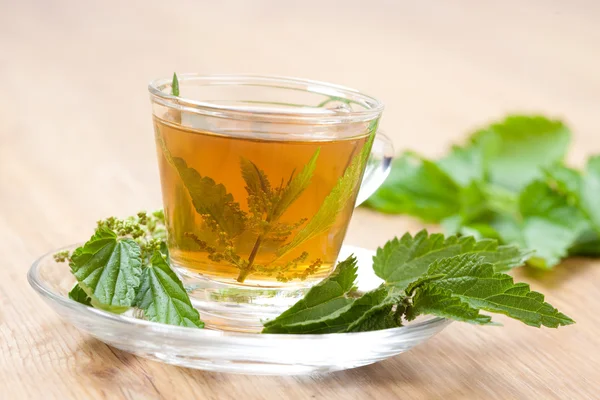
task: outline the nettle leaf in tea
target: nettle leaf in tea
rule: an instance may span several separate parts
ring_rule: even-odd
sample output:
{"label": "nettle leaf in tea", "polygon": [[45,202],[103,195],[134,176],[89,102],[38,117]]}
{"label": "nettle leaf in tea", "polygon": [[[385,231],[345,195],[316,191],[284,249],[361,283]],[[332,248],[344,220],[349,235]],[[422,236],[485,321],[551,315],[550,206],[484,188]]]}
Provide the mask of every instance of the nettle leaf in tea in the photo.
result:
{"label": "nettle leaf in tea", "polygon": [[287,282],[291,280],[317,280],[324,277],[330,272],[342,242],[359,188],[361,175],[367,161],[375,132],[370,130],[358,138],[330,141],[264,140],[254,137],[218,135],[171,124],[155,117],[155,127],[165,206],[169,214],[169,236],[172,260],[177,263],[215,279],[236,280],[243,283],[249,278],[254,282]]}
{"label": "nettle leaf in tea", "polygon": [[336,217],[348,203],[351,197],[356,194],[356,189],[359,184],[362,169],[368,158],[371,146],[374,136],[371,135],[368,142],[363,147],[359,155],[354,157],[350,165],[346,170],[344,174],[325,199],[322,205],[314,216],[302,230],[294,237],[292,241],[281,248],[278,252],[279,256],[287,253],[309,239],[328,230],[334,222]]}
{"label": "nettle leaf in tea", "polygon": [[[165,209],[168,215],[169,245],[173,261],[191,271],[200,273],[215,280],[244,282],[249,278],[253,284],[279,285],[292,280],[320,280],[332,270],[351,215],[377,127],[378,118],[352,127],[361,131],[351,137],[323,140],[305,140],[267,137],[252,130],[246,131],[237,127],[234,135],[224,134],[218,130],[212,131],[210,118],[202,118],[203,128],[193,129],[189,126],[199,126],[201,120],[174,107],[159,117],[154,115],[154,123]],[[179,96],[179,82],[175,73],[171,85],[172,96]]]}
{"label": "nettle leaf in tea", "polygon": [[245,228],[246,215],[240,209],[239,204],[234,201],[233,197],[222,184],[217,184],[214,180],[209,177],[202,177],[194,168],[189,168],[183,159],[177,157],[172,158],[174,165],[180,176],[192,199],[192,202],[198,214],[202,216],[206,224],[219,235],[229,238],[234,238],[240,234]]}

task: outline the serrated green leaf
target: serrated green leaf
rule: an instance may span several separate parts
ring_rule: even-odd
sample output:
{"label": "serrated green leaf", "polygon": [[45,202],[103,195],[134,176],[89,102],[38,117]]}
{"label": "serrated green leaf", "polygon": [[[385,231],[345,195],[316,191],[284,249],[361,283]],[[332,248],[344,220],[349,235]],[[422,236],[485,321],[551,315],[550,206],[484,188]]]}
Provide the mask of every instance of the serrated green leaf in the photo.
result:
{"label": "serrated green leaf", "polygon": [[[278,319],[266,323],[263,333],[315,334],[368,331],[397,327],[401,325],[399,320],[392,311],[393,307],[402,299],[403,293],[397,289],[381,286],[356,298],[347,298],[332,305],[324,303],[313,304],[311,308],[307,308],[303,299],[290,309],[295,310],[286,316],[281,315]],[[316,300],[312,294],[304,299]],[[342,265],[342,268],[350,268],[350,264]],[[333,281],[338,279],[336,275],[332,275]],[[325,301],[331,301],[328,297]],[[347,292],[342,296],[347,296]],[[350,285],[346,284],[346,288]]]}
{"label": "serrated green leaf", "polygon": [[490,316],[480,314],[479,309],[471,307],[468,303],[462,301],[459,297],[453,296],[452,292],[441,287],[426,284],[417,288],[412,299],[412,305],[407,308],[406,315],[407,320],[413,320],[419,315],[424,314],[428,314],[450,319],[482,325],[486,325],[493,324]]}
{"label": "serrated green leaf", "polygon": [[262,212],[267,214],[266,220],[272,223],[278,220],[281,216],[301,195],[311,182],[312,176],[316,167],[316,162],[321,149],[317,149],[309,161],[303,168],[299,174],[290,176],[289,181],[280,189],[280,193],[273,189],[265,173],[255,164],[249,160],[242,158],[241,163],[242,176],[246,184],[246,189],[249,195],[249,206],[255,206]]}
{"label": "serrated green leaf", "polygon": [[401,239],[395,238],[387,242],[384,247],[378,249],[373,259],[373,267],[376,274],[388,284],[404,289],[407,285],[426,273],[431,263],[438,259],[465,253],[475,253],[492,263],[499,271],[522,265],[529,256],[529,252],[521,250],[513,246],[498,246],[497,240],[489,239],[478,241],[471,237],[461,237],[451,236],[446,238],[441,234],[429,234],[424,230],[417,233],[414,237],[407,233]]}
{"label": "serrated green leaf", "polygon": [[393,307],[397,305],[402,299],[403,295],[400,291],[392,287],[382,286],[374,290],[366,293],[356,300],[352,307],[345,315],[347,321],[351,321],[344,332],[357,332],[370,331],[393,328],[401,326],[400,317],[393,312]]}
{"label": "serrated green leaf", "polygon": [[265,173],[255,164],[251,161],[241,157],[240,161],[242,176],[246,184],[246,190],[249,196],[248,200],[250,208],[255,205],[263,214],[269,210],[272,197],[271,185]]}
{"label": "serrated green leaf", "polygon": [[68,294],[68,296],[70,299],[75,301],[84,305],[91,306],[91,299],[82,287],[78,284],[76,284]]}
{"label": "serrated green leaf", "polygon": [[356,189],[360,182],[360,178],[365,164],[369,156],[374,136],[373,134],[364,145],[359,154],[353,157],[352,161],[334,187],[324,200],[318,211],[298,233],[294,237],[288,244],[279,249],[278,256],[282,256],[308,240],[330,229],[335,222],[338,215],[349,203],[356,194]]}
{"label": "serrated green leaf", "polygon": [[366,205],[378,211],[386,213],[411,215],[429,222],[438,222],[445,218],[458,213],[460,209],[459,192],[459,187],[452,179],[435,164],[413,153],[407,152],[395,159],[389,176],[381,187],[367,200]]}
{"label": "serrated green leaf", "polygon": [[544,301],[544,296],[540,293],[531,291],[528,284],[522,283],[514,283],[511,276],[501,273],[496,273],[492,264],[486,262],[477,254],[462,254],[454,257],[436,260],[426,274],[433,275],[443,274],[444,276],[429,282],[425,284],[449,291],[454,296],[458,297],[473,308],[503,314],[521,321],[528,325],[539,327],[544,326],[553,328],[574,323],[574,321]]}
{"label": "serrated green leaf", "polygon": [[97,301],[99,307],[129,307],[133,304],[140,281],[141,269],[140,246],[131,239],[121,239],[112,231],[106,228],[100,228],[84,246],[77,248],[72,255],[70,266],[73,274],[81,286],[91,298],[93,302]]}
{"label": "serrated green leaf", "polygon": [[282,333],[315,331],[319,329],[324,329],[325,321],[335,318],[350,308],[354,300],[347,294],[353,289],[357,270],[356,259],[353,255],[339,263],[332,274],[327,278],[311,288],[302,299],[275,319],[264,323],[263,333]]}
{"label": "serrated green leaf", "polygon": [[320,148],[315,151],[315,152],[309,161],[303,168],[299,174],[293,176],[281,194],[279,200],[274,207],[271,214],[273,220],[277,220],[285,211],[289,206],[295,202],[309,185],[316,167],[316,163],[320,153]]}
{"label": "serrated green leaf", "polygon": [[520,225],[521,237],[521,243],[525,247],[536,251],[533,258],[529,260],[529,264],[541,268],[549,268],[559,263],[562,258],[567,256],[569,248],[574,245],[583,232],[588,229],[589,225],[583,213],[577,208],[569,204],[567,198],[552,190],[547,184],[540,181],[534,181],[525,188],[521,194],[519,203],[520,211],[523,221]]}
{"label": "serrated green leaf", "polygon": [[141,287],[135,305],[144,311],[144,317],[151,321],[166,324],[189,327],[203,328],[204,324],[200,319],[198,311],[193,307],[181,281],[170,267],[165,257],[157,249],[152,256],[151,263],[144,269]]}
{"label": "serrated green leaf", "polygon": [[393,328],[401,325],[392,312],[392,308],[401,300],[401,293],[397,291],[392,292],[388,287],[382,286],[376,289],[366,293],[340,308],[326,315],[321,315],[318,319],[309,318],[300,322],[290,323],[284,323],[267,327],[262,333],[318,334],[331,333],[366,331]]}
{"label": "serrated green leaf", "polygon": [[500,122],[478,131],[471,137],[471,142],[482,149],[488,181],[493,184],[518,191],[535,179],[542,177],[544,168],[563,160],[570,140],[570,131],[562,122],[541,116],[512,115]]}
{"label": "serrated green leaf", "polygon": [[416,290],[420,287],[424,286],[428,282],[433,281],[440,278],[444,276],[444,274],[436,274],[434,275],[424,274],[406,286],[405,290],[404,290],[407,296],[412,296]]}
{"label": "serrated green leaf", "polygon": [[172,160],[183,182],[191,197],[193,205],[198,213],[202,215],[208,215],[219,226],[221,230],[229,235],[229,237],[234,237],[240,234],[244,229],[244,216],[240,209],[239,204],[235,202],[233,197],[227,190],[223,184],[218,184],[211,178],[206,176],[202,176],[194,169],[188,166],[184,159],[177,157],[173,157]]}

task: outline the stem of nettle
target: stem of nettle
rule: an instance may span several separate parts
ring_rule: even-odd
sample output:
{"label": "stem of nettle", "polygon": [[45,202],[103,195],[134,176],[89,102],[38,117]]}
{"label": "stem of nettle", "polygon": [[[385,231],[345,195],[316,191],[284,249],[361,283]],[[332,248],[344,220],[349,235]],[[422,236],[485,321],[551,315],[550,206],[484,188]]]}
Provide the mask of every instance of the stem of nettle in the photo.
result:
{"label": "stem of nettle", "polygon": [[248,260],[248,264],[244,269],[240,270],[240,272],[236,280],[242,284],[250,272],[251,271],[251,267],[257,254],[263,239],[263,235],[259,235],[249,256]]}
{"label": "stem of nettle", "polygon": [[248,264],[245,268],[241,270],[236,280],[242,284],[251,271],[252,266],[259,249],[264,238],[269,232],[273,224],[274,224],[278,218],[272,219],[272,215],[268,214],[267,215],[264,221],[267,223],[267,227],[262,233],[258,235],[257,239],[251,252],[248,259]]}

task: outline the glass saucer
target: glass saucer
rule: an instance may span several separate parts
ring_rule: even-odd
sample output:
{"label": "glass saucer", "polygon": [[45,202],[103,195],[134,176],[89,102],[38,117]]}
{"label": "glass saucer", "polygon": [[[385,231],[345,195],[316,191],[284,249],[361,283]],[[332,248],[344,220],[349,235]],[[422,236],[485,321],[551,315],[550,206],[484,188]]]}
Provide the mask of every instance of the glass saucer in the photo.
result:
{"label": "glass saucer", "polygon": [[[212,329],[196,329],[159,324],[137,319],[130,313],[118,315],[85,306],[69,299],[67,295],[75,282],[67,263],[56,263],[52,256],[56,251],[76,248],[71,246],[50,252],[33,263],[28,274],[29,283],[60,316],[77,328],[114,347],[146,358],[185,367],[222,372],[252,374],[293,375],[335,371],[367,365],[399,354],[429,339],[447,326],[450,321],[441,318],[429,317],[418,318],[405,326],[381,331],[312,335],[267,334],[235,332]],[[371,263],[373,251],[345,245],[340,255],[341,260],[350,253],[357,255],[359,267],[358,290],[368,290],[377,286],[380,281],[372,272]],[[265,315],[273,314],[266,310]]]}

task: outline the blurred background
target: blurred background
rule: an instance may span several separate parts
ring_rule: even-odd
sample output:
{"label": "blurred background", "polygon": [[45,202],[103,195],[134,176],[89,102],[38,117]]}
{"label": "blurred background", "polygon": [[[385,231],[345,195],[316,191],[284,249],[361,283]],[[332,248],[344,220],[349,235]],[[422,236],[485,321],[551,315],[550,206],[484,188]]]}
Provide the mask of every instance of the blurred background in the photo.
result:
{"label": "blurred background", "polygon": [[[19,223],[22,235],[47,235],[48,248],[86,237],[95,220],[112,214],[127,215],[141,208],[157,208],[161,205],[147,87],[149,80],[176,72],[277,74],[323,80],[353,87],[382,100],[386,105],[381,127],[393,138],[397,151],[411,149],[428,156],[437,156],[472,129],[511,111],[540,112],[565,119],[576,133],[569,160],[579,166],[587,154],[600,151],[590,147],[589,140],[600,133],[600,28],[600,3],[594,0],[462,1],[313,1],[236,0],[224,1],[122,1],[0,0],[0,73],[4,95],[0,99],[0,195],[8,225]],[[361,209],[353,226],[376,219],[398,232],[397,219],[389,219]],[[365,245],[376,246],[388,234],[366,239]],[[11,186],[24,181],[32,183],[11,191]],[[350,229],[350,240],[359,238],[356,228]]]}

